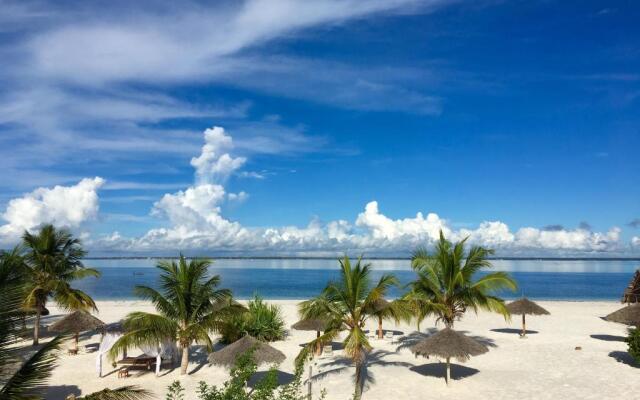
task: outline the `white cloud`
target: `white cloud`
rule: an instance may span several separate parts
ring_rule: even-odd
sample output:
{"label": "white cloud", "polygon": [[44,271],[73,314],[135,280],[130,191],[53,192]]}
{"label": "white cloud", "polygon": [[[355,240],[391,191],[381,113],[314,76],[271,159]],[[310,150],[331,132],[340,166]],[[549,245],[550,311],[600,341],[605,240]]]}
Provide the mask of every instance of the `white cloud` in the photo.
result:
{"label": "white cloud", "polygon": [[227,196],[228,200],[234,202],[241,203],[247,200],[249,196],[246,192],[242,191],[238,193],[229,193]]}
{"label": "white cloud", "polygon": [[98,190],[104,183],[103,178],[97,177],[92,179],[87,178],[72,186],[56,186],[52,188],[39,188],[19,198],[14,199],[9,202],[5,211],[1,216],[8,223],[0,227],[0,242],[13,242],[26,230],[32,230],[42,224],[49,223],[65,227],[76,228],[86,221],[93,219],[97,216],[99,207]]}
{"label": "white cloud", "polygon": [[225,151],[233,149],[233,142],[231,137],[225,134],[224,129],[216,126],[204,132],[205,144],[202,148],[201,154],[197,157],[192,158],[191,164],[196,170],[197,183],[202,184],[216,182],[223,182],[236,170],[243,166],[246,161],[245,157],[233,157]]}
{"label": "white cloud", "polygon": [[638,236],[633,236],[631,240],[631,244],[634,246],[640,247],[640,237]]}

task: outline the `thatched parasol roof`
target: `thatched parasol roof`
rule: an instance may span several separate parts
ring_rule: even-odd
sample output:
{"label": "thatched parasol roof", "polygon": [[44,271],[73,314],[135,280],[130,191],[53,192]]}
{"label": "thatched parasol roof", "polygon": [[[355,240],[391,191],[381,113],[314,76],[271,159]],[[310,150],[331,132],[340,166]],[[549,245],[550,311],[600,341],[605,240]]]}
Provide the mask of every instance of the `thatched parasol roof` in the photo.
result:
{"label": "thatched parasol roof", "polygon": [[604,317],[604,319],[611,322],[615,322],[630,325],[640,325],[640,302],[632,305],[624,307]]}
{"label": "thatched parasol roof", "polygon": [[373,307],[375,312],[379,312],[384,310],[388,308],[390,304],[391,303],[383,298],[378,299],[373,302]]}
{"label": "thatched parasol roof", "polygon": [[520,299],[506,305],[506,307],[511,314],[518,315],[548,315],[550,314],[547,310],[533,302],[524,297]]}
{"label": "thatched parasol roof", "polygon": [[480,342],[450,328],[445,328],[419,342],[411,348],[412,352],[417,355],[428,356],[432,355],[442,358],[455,358],[461,361],[466,361],[472,356],[476,356],[488,352],[488,348]]}
{"label": "thatched parasol roof", "polygon": [[325,321],[318,319],[307,319],[305,320],[301,320],[292,325],[291,328],[295,330],[310,331],[322,331],[326,330],[327,323]]}
{"label": "thatched parasol roof", "polygon": [[121,320],[116,322],[105,324],[102,328],[101,326],[100,331],[103,333],[112,333],[121,334],[125,333],[126,329],[124,327],[124,320]]}
{"label": "thatched parasol roof", "polygon": [[76,311],[51,325],[49,329],[58,332],[80,332],[92,330],[100,328],[104,326],[104,322],[85,311]]}
{"label": "thatched parasol roof", "polygon": [[265,343],[247,335],[222,349],[213,353],[209,354],[208,359],[210,363],[227,366],[231,366],[235,365],[237,358],[251,349],[254,349],[253,357],[256,364],[273,363],[281,363],[286,357],[282,352]]}
{"label": "thatched parasol roof", "polygon": [[623,293],[622,300],[623,303],[638,303],[640,299],[640,270],[637,270],[631,280],[629,284]]}

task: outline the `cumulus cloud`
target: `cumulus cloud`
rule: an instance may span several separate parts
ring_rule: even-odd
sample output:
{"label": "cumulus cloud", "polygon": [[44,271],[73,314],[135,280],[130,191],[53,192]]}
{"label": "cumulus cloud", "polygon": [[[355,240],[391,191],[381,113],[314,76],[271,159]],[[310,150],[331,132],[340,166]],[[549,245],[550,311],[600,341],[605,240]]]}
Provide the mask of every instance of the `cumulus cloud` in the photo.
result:
{"label": "cumulus cloud", "polygon": [[233,142],[231,137],[225,134],[224,128],[216,126],[204,132],[205,143],[199,156],[192,158],[191,165],[196,169],[197,184],[204,184],[224,181],[236,170],[243,166],[246,161],[245,157],[232,157],[227,151],[233,149]]}
{"label": "cumulus cloud", "polygon": [[76,228],[86,221],[93,219],[98,215],[99,206],[98,189],[104,184],[104,180],[98,176],[92,179],[87,178],[72,186],[56,186],[52,188],[39,188],[21,197],[10,200],[2,217],[7,223],[0,227],[0,238],[4,242],[13,242],[26,230],[32,230],[45,223],[51,223],[62,227]]}
{"label": "cumulus cloud", "polygon": [[257,227],[247,227],[224,217],[223,206],[228,202],[242,202],[250,196],[245,192],[227,193],[223,185],[227,178],[241,168],[247,160],[233,155],[233,140],[220,126],[205,130],[204,137],[205,143],[199,156],[193,158],[191,163],[195,170],[196,184],[182,191],[165,195],[153,205],[152,215],[165,219],[168,223],[167,227],[153,229],[138,238],[125,238],[116,233],[95,243],[104,248],[133,251],[174,250],[203,250],[273,254],[337,254],[352,251],[369,253],[405,253],[420,245],[433,245],[438,239],[441,230],[450,240],[468,239],[469,243],[494,248],[501,254],[566,254],[617,251],[622,250],[621,230],[615,226],[605,233],[593,232],[584,224],[572,231],[556,224],[540,228],[524,227],[514,232],[502,221],[484,221],[475,229],[453,229],[447,220],[434,213],[417,213],[412,217],[393,219],[382,212],[377,201],[369,201],[353,222],[342,220],[324,222],[315,217],[307,226]]}
{"label": "cumulus cloud", "polygon": [[[221,127],[215,127],[204,131],[204,145],[199,156],[192,158],[196,183],[186,189],[164,195],[152,206],[151,215],[165,221],[164,226],[152,229],[139,237],[126,237],[117,232],[92,240],[87,235],[87,243],[94,249],[140,252],[187,250],[225,251],[238,253],[287,254],[340,254],[346,252],[361,252],[369,254],[405,254],[420,245],[433,245],[438,239],[441,230],[447,238],[456,241],[467,237],[470,244],[481,245],[496,249],[500,255],[514,254],[553,255],[625,251],[620,228],[614,227],[606,232],[593,232],[584,224],[573,230],[558,226],[547,226],[543,228],[524,227],[514,231],[502,221],[484,221],[475,229],[454,229],[448,221],[435,213],[417,213],[411,217],[395,219],[384,214],[377,201],[370,201],[353,221],[339,220],[325,222],[316,217],[306,226],[248,227],[224,217],[224,207],[228,202],[244,202],[250,195],[244,191],[227,192],[224,185],[228,177],[244,165],[246,159],[233,155],[233,140]],[[2,216],[8,223],[0,227],[0,239],[16,238],[26,229],[31,229],[48,222],[77,229],[86,221],[95,218],[98,212],[98,190],[104,183],[102,178],[82,179],[77,185],[37,189],[19,198],[11,200]],[[631,238],[630,246],[640,247],[640,237]]]}

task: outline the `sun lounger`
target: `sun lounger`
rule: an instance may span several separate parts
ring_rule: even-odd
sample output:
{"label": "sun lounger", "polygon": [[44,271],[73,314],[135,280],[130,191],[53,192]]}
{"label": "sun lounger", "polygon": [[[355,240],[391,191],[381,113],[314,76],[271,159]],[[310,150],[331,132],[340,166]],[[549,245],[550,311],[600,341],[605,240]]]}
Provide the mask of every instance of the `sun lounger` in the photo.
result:
{"label": "sun lounger", "polygon": [[126,365],[132,367],[143,367],[147,369],[147,370],[151,370],[151,366],[154,365],[156,360],[155,357],[146,357],[140,356],[142,357],[126,357],[116,363],[122,365]]}

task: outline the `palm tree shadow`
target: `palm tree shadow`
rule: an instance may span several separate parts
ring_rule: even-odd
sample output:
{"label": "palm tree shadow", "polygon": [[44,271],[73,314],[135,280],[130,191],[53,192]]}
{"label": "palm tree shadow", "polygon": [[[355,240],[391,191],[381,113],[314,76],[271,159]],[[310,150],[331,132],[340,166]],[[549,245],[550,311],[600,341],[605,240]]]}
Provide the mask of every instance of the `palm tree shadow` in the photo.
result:
{"label": "palm tree shadow", "polygon": [[[384,350],[374,350],[366,356],[366,360],[362,369],[362,386],[361,388],[363,392],[375,383],[375,376],[369,369],[373,366],[399,366],[409,368],[415,366],[412,364],[407,362],[397,361],[388,361],[384,360],[384,357],[397,353]],[[339,374],[348,369],[353,367],[353,363],[351,359],[342,357],[323,365],[326,367],[336,367],[329,370],[319,373],[312,377],[313,381],[321,380],[328,376]]]}
{"label": "palm tree shadow", "polygon": [[[511,334],[519,334],[523,331],[521,329],[511,328],[497,328],[495,329],[491,329],[492,332],[504,333]],[[526,334],[537,334],[540,332],[533,330],[526,330]]]}
{"label": "palm tree shadow", "polygon": [[196,367],[192,369],[188,374],[191,375],[197,372],[201,369],[208,364],[208,352],[206,346],[201,345],[191,346],[190,353],[190,363],[197,363]]}
{"label": "palm tree shadow", "polygon": [[403,349],[407,349],[412,347],[430,335],[437,331],[433,328],[428,330],[428,333],[426,333],[415,331],[409,334],[398,339],[397,342],[399,343],[396,349],[396,353]]}
{"label": "palm tree shadow", "polygon": [[634,368],[640,368],[640,363],[637,362],[628,352],[620,351],[613,351],[608,354],[608,355],[613,358],[617,361],[621,363],[623,363],[630,366]]}
{"label": "palm tree shadow", "polygon": [[612,341],[623,342],[625,341],[625,337],[616,335],[600,334],[593,334],[589,336],[594,339],[606,341]]}
{"label": "palm tree shadow", "polygon": [[458,331],[464,334],[468,337],[473,339],[482,344],[488,347],[494,348],[498,347],[494,339],[493,339],[478,335],[470,335],[468,331]]}
{"label": "palm tree shadow", "polygon": [[[440,378],[445,378],[446,374],[446,364],[441,362],[437,363],[432,363],[415,366],[409,368],[410,370],[422,375]],[[461,365],[452,363],[450,365],[451,378],[454,380],[459,380],[477,374],[479,370]]]}
{"label": "palm tree shadow", "polygon": [[76,396],[80,396],[81,392],[78,386],[74,385],[61,385],[55,386],[47,386],[44,391],[44,398],[60,399],[64,399],[68,396],[72,394]]}

